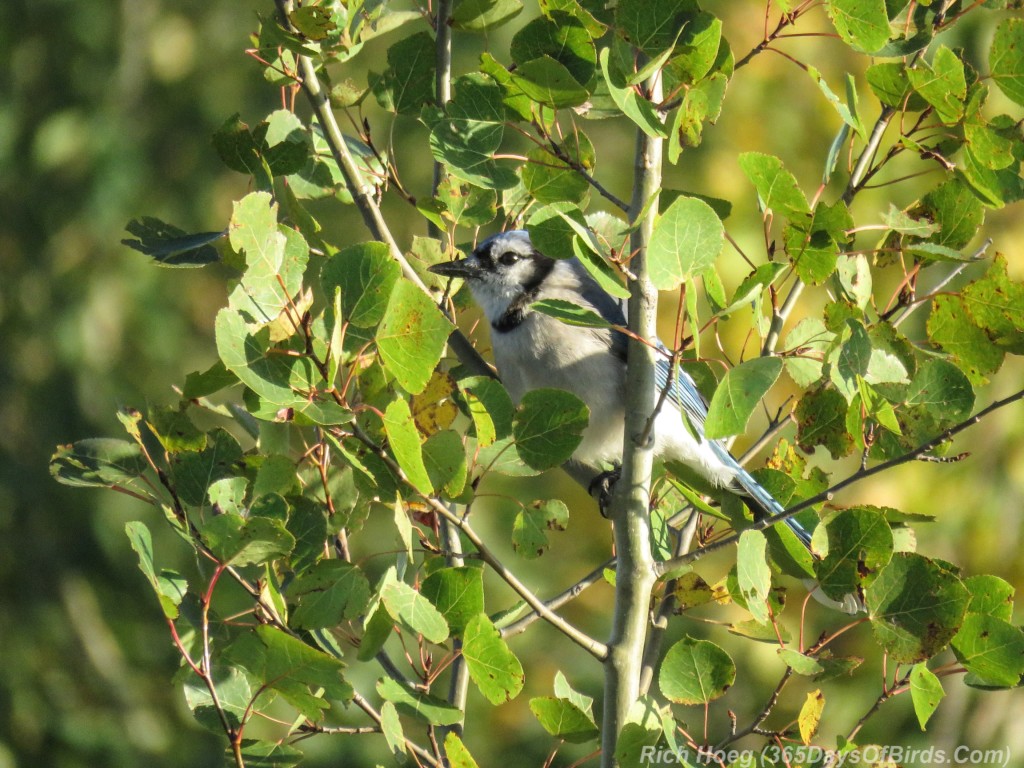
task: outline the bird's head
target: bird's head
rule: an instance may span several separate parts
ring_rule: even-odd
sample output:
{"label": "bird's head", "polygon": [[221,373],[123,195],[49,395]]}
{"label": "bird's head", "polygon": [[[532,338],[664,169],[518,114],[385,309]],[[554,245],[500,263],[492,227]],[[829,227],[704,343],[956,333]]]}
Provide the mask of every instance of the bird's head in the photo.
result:
{"label": "bird's head", "polygon": [[485,240],[466,258],[430,266],[429,271],[447,277],[457,277],[466,280],[476,300],[482,307],[492,323],[503,315],[513,303],[522,302],[524,298],[534,294],[554,268],[555,260],[540,253],[534,248],[526,230],[511,230],[493,236]]}

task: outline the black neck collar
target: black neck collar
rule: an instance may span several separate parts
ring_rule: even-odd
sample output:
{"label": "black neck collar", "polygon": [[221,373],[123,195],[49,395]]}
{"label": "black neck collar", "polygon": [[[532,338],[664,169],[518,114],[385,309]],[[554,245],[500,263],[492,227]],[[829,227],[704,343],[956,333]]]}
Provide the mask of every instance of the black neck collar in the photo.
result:
{"label": "black neck collar", "polygon": [[499,333],[507,333],[519,327],[527,317],[529,305],[536,300],[542,284],[554,268],[556,260],[545,258],[535,258],[534,262],[536,266],[534,274],[528,283],[524,287],[523,293],[513,300],[499,318],[491,323],[492,329]]}

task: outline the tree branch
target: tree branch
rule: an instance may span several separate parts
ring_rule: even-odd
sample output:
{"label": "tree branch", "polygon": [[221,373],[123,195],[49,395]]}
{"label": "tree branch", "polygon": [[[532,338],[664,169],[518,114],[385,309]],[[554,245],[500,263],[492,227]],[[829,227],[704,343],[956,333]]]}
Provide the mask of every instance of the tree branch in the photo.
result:
{"label": "tree branch", "polygon": [[[372,193],[372,188],[366,184],[358,167],[350,152],[330,105],[328,94],[322,88],[313,62],[309,57],[296,54],[303,89],[311,104],[315,115],[323,130],[325,138],[344,177],[346,185],[363,218],[364,223],[374,238],[388,245],[391,257],[401,266],[404,276],[429,295],[429,291],[409,262],[395,240]],[[451,334],[448,342],[462,363],[476,375],[494,376],[493,371],[461,332],[457,330]],[[292,0],[275,0],[283,27],[298,35],[288,17],[292,7]]]}
{"label": "tree branch", "polygon": [[[677,580],[673,579],[665,584],[665,593],[649,634],[644,652],[640,683],[640,694],[646,694],[652,684],[669,620],[676,608],[676,600],[674,594]],[[698,511],[690,507],[690,515],[682,529],[678,533],[675,552],[680,556],[689,550],[699,520]]]}
{"label": "tree branch", "polygon": [[[558,595],[543,603],[551,610],[556,610],[579,596],[583,591],[602,580],[606,569],[615,567],[616,559],[612,557]],[[541,617],[535,610],[531,610],[508,625],[501,629],[501,636],[506,639],[521,633]]]}
{"label": "tree branch", "polygon": [[[640,695],[640,684],[651,594],[656,580],[655,565],[651,551],[650,493],[654,456],[654,431],[639,445],[638,440],[656,406],[655,349],[631,337],[629,341],[626,377],[625,426],[621,475],[616,485],[610,512],[612,520],[617,559],[614,619],[605,667],[605,695],[602,724],[602,768],[614,767],[617,738],[631,707]],[[633,193],[630,213],[634,229],[629,239],[633,257],[629,266],[636,277],[630,283],[628,326],[633,335],[642,339],[656,338],[657,291],[649,280],[646,249],[652,233],[658,208],[657,201],[662,182],[662,160],[663,140],[637,130]],[[654,103],[661,101],[660,72],[655,72],[645,85]]]}
{"label": "tree branch", "polygon": [[[993,412],[1024,398],[1024,389],[1003,399],[996,401],[975,415],[948,429],[936,437],[910,452],[872,467],[860,470],[826,490],[791,507],[784,512],[762,520],[750,526],[749,530],[763,530],[793,516],[806,509],[832,498],[836,492],[874,475],[919,458],[944,442],[977,423]],[[737,533],[689,553],[656,564],[656,570],[659,576],[695,561],[710,553],[739,542],[739,534]]]}

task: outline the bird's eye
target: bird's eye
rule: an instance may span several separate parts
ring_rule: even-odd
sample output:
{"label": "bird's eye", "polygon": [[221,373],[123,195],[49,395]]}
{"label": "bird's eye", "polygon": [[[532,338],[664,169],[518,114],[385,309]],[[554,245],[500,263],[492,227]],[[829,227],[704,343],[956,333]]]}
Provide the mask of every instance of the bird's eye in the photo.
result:
{"label": "bird's eye", "polygon": [[515,263],[519,260],[519,256],[515,252],[511,251],[506,251],[499,256],[499,262],[504,265],[511,265]]}

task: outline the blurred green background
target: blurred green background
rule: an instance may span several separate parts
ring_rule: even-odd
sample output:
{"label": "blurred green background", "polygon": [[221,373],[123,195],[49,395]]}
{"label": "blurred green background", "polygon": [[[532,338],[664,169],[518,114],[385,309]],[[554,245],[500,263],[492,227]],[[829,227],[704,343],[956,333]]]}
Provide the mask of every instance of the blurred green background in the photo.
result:
{"label": "blurred green background", "polygon": [[[128,219],[151,214],[191,231],[222,229],[247,180],[221,166],[209,137],[233,112],[252,124],[281,105],[281,94],[265,83],[259,65],[244,53],[258,13],[271,13],[270,0],[129,0],[85,3],[72,0],[6,0],[0,4],[0,232],[0,766],[219,766],[221,742],[194,723],[172,678],[178,660],[122,530],[125,521],[141,517],[157,530],[157,516],[128,497],[67,489],[52,482],[45,465],[55,445],[89,436],[119,434],[116,408],[171,402],[171,385],[213,362],[212,321],[226,294],[226,274],[217,269],[162,271],[119,243]],[[1020,404],[991,418],[957,444],[974,455],[958,465],[909,465],[847,492],[838,501],[862,501],[939,515],[939,523],[919,529],[920,550],[961,564],[967,572],[994,572],[1020,585],[1024,481],[1024,421]],[[722,118],[700,147],[669,172],[666,185],[734,200],[730,232],[756,260],[765,258],[754,197],[735,162],[738,151],[776,152],[812,193],[839,119],[806,77],[782,56],[765,52],[731,85]],[[1013,755],[1024,755],[1024,697],[1008,692],[980,695],[953,678],[928,735],[920,734],[905,696],[895,701],[861,734],[880,743],[1011,747]],[[607,551],[608,539],[592,508],[555,473],[544,482],[575,497],[574,524],[528,578],[544,594],[589,570]],[[479,757],[503,763],[502,746],[528,744],[520,764],[540,764],[550,741],[521,711],[485,706],[474,711],[467,742]],[[381,146],[393,141],[403,177],[421,192],[431,170],[423,130],[404,118],[393,131],[375,107],[367,110]],[[628,198],[631,130],[621,121],[582,124],[598,146],[598,173],[618,194]],[[545,658],[523,695],[547,694],[555,667],[572,668],[579,656],[549,629],[537,628],[512,643],[524,659],[539,651]],[[847,731],[877,694],[877,676],[829,687],[825,736]],[[741,54],[761,39],[763,3],[719,1],[704,4],[725,19],[725,35]],[[1018,279],[1024,279],[1024,225],[1019,208],[989,214],[986,230]],[[799,38],[784,49],[813,64],[837,87],[847,67],[863,67],[827,38]],[[731,644],[742,674],[735,688],[771,686],[777,676],[774,648],[750,643]],[[457,37],[457,72],[472,68],[478,51],[488,48],[504,59],[513,26],[487,37]],[[881,189],[858,200],[855,216],[891,199],[903,207],[940,180],[934,172],[911,185]],[[348,740],[325,741],[311,752],[311,765],[336,765],[341,755],[361,764],[380,750]],[[609,591],[598,587],[573,606],[570,616],[600,636],[604,633]],[[984,51],[998,16],[981,12],[946,43]],[[349,239],[366,238],[353,211],[331,202],[317,207],[321,219]],[[369,47],[345,75],[364,83],[366,68],[381,70],[391,36]],[[426,227],[400,202],[386,202],[401,243]],[[979,397],[979,405],[1015,390],[1023,377],[1018,365],[1007,367]],[[747,330],[733,320],[722,334],[735,360]],[[733,288],[746,267],[730,252],[721,269]],[[672,633],[726,635],[724,630],[679,622]],[[599,669],[572,680],[591,694],[598,693]],[[174,557],[174,544],[164,531],[157,541],[158,558]],[[865,121],[873,121],[878,105],[866,90],[861,94]],[[495,506],[495,533],[507,533],[511,516]],[[760,702],[726,700],[721,706],[753,712]],[[829,29],[821,12],[800,30]],[[728,569],[724,561],[708,566],[713,576]],[[822,296],[808,292],[808,307]]]}

